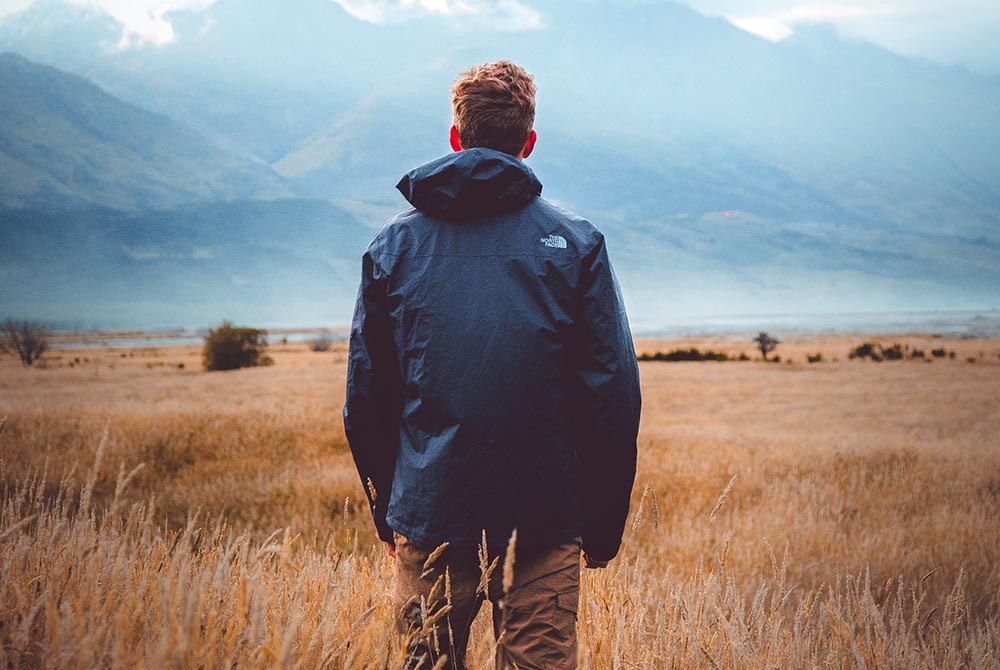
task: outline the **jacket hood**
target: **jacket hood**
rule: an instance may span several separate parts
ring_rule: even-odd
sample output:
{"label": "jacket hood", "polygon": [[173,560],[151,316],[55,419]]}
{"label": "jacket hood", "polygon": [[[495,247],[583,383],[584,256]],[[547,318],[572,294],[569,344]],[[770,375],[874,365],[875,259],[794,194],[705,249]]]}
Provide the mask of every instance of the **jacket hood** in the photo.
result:
{"label": "jacket hood", "polygon": [[411,204],[422,213],[439,218],[458,219],[492,215],[521,208],[541,193],[542,185],[530,168],[521,160],[508,154],[487,148],[475,148],[453,153],[418,167],[403,176],[396,187]]}

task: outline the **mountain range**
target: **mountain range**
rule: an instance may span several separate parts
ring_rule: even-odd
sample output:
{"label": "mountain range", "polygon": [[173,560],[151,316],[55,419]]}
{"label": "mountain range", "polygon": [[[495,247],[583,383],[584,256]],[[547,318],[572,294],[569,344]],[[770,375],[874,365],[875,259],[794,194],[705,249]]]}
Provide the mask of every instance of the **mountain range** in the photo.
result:
{"label": "mountain range", "polygon": [[269,165],[223,151],[203,137],[167,117],[147,111],[114,98],[88,80],[8,54],[0,54],[0,89],[5,93],[0,100],[0,172],[5,178],[0,184],[0,203],[9,206],[43,206],[54,203],[66,206],[89,204],[128,209],[163,206],[180,201],[259,196],[278,197],[292,195]]}
{"label": "mountain range", "polygon": [[[0,50],[21,53],[0,57],[0,205],[0,236],[22,240],[29,221],[37,238],[29,264],[5,241],[0,276],[32,285],[43,266],[67,283],[14,303],[10,285],[0,296],[0,310],[68,320],[94,319],[110,325],[158,325],[211,321],[214,315],[280,322],[347,322],[356,280],[352,268],[374,228],[406,204],[391,187],[405,170],[447,151],[450,83],[462,67],[505,56],[525,65],[538,82],[538,149],[530,161],[550,198],[589,217],[606,232],[632,317],[638,323],[665,323],[672,314],[858,310],[989,308],[1000,293],[1000,135],[1000,79],[901,57],[867,43],[842,39],[828,26],[806,28],[776,44],[672,2],[533,0],[542,27],[508,31],[483,22],[433,16],[383,26],[360,21],[329,0],[220,0],[206,10],[170,13],[177,40],[169,45],[120,48],[121,27],[106,13],[57,0],[38,1],[0,24]],[[106,241],[105,253],[88,256],[65,235],[71,218],[88,222],[74,233]],[[149,293],[131,295],[102,284],[99,273],[149,282]],[[87,288],[49,266],[84,260],[95,274]],[[321,287],[310,283],[311,259],[331,270]],[[258,260],[242,274],[228,262],[246,252]],[[187,281],[213,289],[197,299],[177,287]],[[213,258],[179,260],[208,245]],[[173,251],[138,256],[127,251],[147,247]],[[123,306],[130,301],[151,305],[142,315]],[[299,224],[309,233],[286,237]],[[248,220],[262,221],[249,237]],[[155,245],[141,240],[155,229]],[[267,282],[272,269],[284,279]]]}

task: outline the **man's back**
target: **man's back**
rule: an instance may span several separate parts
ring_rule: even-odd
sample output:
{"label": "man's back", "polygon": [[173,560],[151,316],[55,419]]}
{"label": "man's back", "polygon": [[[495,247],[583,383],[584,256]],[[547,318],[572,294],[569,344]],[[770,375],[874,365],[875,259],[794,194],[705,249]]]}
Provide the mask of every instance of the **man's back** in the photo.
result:
{"label": "man's back", "polygon": [[[415,541],[431,543],[476,544],[485,529],[488,538],[504,544],[516,526],[520,542],[529,546],[584,536],[600,554],[616,553],[616,528],[601,528],[599,518],[592,519],[592,537],[585,533],[583,488],[590,464],[586,447],[598,435],[628,447],[618,450],[613,470],[624,470],[623,475],[600,484],[606,504],[626,505],[634,467],[634,435],[638,414],[637,370],[627,325],[608,265],[602,236],[591,224],[538,198],[541,186],[530,169],[514,157],[488,149],[471,149],[433,162],[405,176],[398,187],[416,207],[396,217],[380,231],[365,256],[372,269],[371,298],[386,315],[385,330],[399,372],[398,387],[398,444],[385,523]],[[353,347],[352,362],[368,357],[368,348]],[[600,427],[588,412],[600,410]],[[347,409],[348,429],[352,430],[350,400]]]}

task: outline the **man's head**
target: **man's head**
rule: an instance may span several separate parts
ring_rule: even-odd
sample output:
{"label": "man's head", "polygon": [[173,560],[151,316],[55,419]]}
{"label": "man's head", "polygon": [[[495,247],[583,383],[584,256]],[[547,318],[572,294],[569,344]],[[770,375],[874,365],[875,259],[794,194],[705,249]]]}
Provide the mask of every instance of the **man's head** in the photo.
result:
{"label": "man's head", "polygon": [[532,76],[519,66],[505,60],[471,67],[462,72],[452,87],[453,125],[451,129],[451,144],[455,151],[477,147],[484,147],[507,153],[520,158],[527,157],[532,151],[536,136],[533,127],[535,111],[535,86]]}

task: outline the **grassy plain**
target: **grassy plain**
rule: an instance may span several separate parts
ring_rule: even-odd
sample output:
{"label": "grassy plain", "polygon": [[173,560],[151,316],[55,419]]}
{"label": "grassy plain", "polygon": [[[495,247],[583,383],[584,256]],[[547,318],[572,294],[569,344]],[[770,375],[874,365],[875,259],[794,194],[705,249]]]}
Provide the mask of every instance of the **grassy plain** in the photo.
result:
{"label": "grassy plain", "polygon": [[[950,340],[913,336],[820,336],[784,342],[777,351],[787,362],[640,363],[644,400],[637,484],[623,551],[607,571],[586,571],[580,612],[581,668],[999,668],[1000,648],[1000,340]],[[11,356],[0,357],[0,446],[0,664],[16,668],[393,668],[398,662],[388,597],[392,563],[376,543],[340,424],[346,353],[342,344],[322,354],[296,344],[272,347],[273,367],[218,373],[202,373],[197,347],[57,351],[49,355],[47,369],[22,369]],[[957,351],[955,358],[880,363],[847,360],[847,351],[864,340]],[[640,353],[692,347],[752,355],[752,344],[719,339],[639,341]],[[473,668],[489,667],[493,643],[485,619],[479,619],[470,656]],[[805,356],[817,352],[825,362],[806,364]]]}

